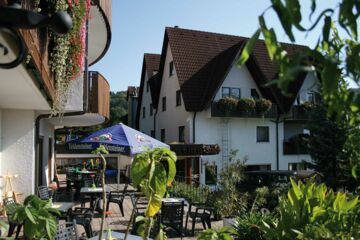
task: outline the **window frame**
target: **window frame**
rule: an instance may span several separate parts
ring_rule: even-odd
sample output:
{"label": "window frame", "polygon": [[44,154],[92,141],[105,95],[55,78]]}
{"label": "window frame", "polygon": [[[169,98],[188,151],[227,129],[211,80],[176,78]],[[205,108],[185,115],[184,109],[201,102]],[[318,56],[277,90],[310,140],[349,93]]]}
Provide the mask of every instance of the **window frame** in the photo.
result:
{"label": "window frame", "polygon": [[174,65],[173,61],[170,61],[169,64],[169,77],[173,76],[174,74]]}
{"label": "window frame", "polygon": [[166,110],[166,96],[164,97],[162,97],[162,111],[165,112]]}
{"label": "window frame", "polygon": [[[222,98],[227,97],[232,97],[238,99],[242,98],[241,97],[241,88],[237,87],[222,87],[221,92],[221,96]],[[233,90],[234,92],[234,90],[238,91],[238,96],[234,96],[232,93]],[[228,94],[224,94],[224,90],[227,90],[228,92]]]}
{"label": "window frame", "polygon": [[185,141],[185,126],[179,126],[178,129],[178,141],[184,143]]}
{"label": "window frame", "polygon": [[181,106],[182,105],[181,96],[181,90],[177,90],[176,93],[176,106]]}
{"label": "window frame", "polygon": [[160,134],[160,138],[161,142],[165,142],[166,138],[166,134],[165,129],[161,129]]}
{"label": "window frame", "polygon": [[[257,126],[256,129],[256,142],[259,143],[269,143],[270,141],[270,130],[269,126]],[[260,139],[259,141],[259,129],[267,129],[267,135],[266,139],[262,140]]]}
{"label": "window frame", "polygon": [[[260,96],[257,90],[258,89],[252,88],[251,88],[250,92],[251,98],[252,98],[256,100],[256,99],[260,99]],[[256,95],[254,98],[253,93],[257,94]]]}
{"label": "window frame", "polygon": [[142,111],[143,109],[142,114],[142,115],[143,120],[146,116],[146,109],[144,105],[143,107]]}

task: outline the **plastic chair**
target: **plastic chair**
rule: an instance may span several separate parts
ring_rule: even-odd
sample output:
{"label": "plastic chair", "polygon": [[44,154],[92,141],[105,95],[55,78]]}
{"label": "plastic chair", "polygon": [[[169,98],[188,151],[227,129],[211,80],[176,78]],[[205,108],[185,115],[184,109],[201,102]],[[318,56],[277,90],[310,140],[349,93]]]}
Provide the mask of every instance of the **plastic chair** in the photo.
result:
{"label": "plastic chair", "polygon": [[185,207],[184,201],[180,201],[182,202],[164,202],[162,203],[161,212],[161,222],[164,226],[173,228],[175,230],[179,233],[182,238],[183,234],[183,225],[184,205]]}
{"label": "plastic chair", "polygon": [[73,220],[75,220],[77,225],[80,225],[84,227],[87,237],[88,238],[89,238],[93,237],[93,233],[91,223],[94,216],[95,207],[96,207],[99,201],[99,199],[96,199],[95,202],[94,206],[91,208],[76,208],[72,211],[71,218]]}
{"label": "plastic chair", "polygon": [[47,186],[38,186],[38,197],[39,195],[40,199],[45,200],[49,200],[52,196],[51,192]]}
{"label": "plastic chair", "polygon": [[14,200],[13,198],[6,198],[3,200],[4,204],[4,205],[8,219],[9,227],[8,232],[8,236],[6,237],[10,237],[12,236],[15,229],[17,228],[16,235],[15,239],[18,239],[19,234],[21,230],[23,223],[18,222],[13,220],[12,217],[15,212],[18,205]]}
{"label": "plastic chair", "polygon": [[124,216],[123,203],[123,202],[125,198],[128,186],[128,184],[125,184],[124,189],[121,191],[111,191],[109,194],[107,204],[106,211],[110,211],[109,210],[110,203],[114,203],[118,204],[119,208],[121,212],[122,216]]}
{"label": "plastic chair", "polygon": [[210,198],[208,198],[205,203],[190,203],[186,218],[185,229],[186,231],[187,227],[188,221],[189,216],[192,220],[192,235],[194,236],[195,227],[196,219],[200,219],[202,223],[204,229],[206,229],[206,224],[208,228],[211,228],[211,216],[213,209],[208,203],[209,199]]}
{"label": "plastic chair", "polygon": [[79,239],[77,234],[76,221],[77,220],[73,220],[73,222],[68,222],[58,225],[58,227],[56,235],[54,239],[57,240],[77,240]]}

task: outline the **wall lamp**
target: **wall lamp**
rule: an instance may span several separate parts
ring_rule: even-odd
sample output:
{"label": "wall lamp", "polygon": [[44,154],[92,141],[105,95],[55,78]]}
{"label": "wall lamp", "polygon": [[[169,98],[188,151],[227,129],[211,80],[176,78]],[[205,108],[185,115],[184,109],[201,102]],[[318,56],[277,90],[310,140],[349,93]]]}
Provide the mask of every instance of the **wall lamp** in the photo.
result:
{"label": "wall lamp", "polygon": [[[5,63],[0,63],[0,68],[8,69],[13,68],[19,65],[25,58],[25,50],[24,43],[21,37],[15,29],[33,29],[38,28],[49,27],[53,31],[59,34],[64,34],[70,31],[72,24],[72,20],[69,14],[65,11],[60,11],[55,13],[51,16],[43,15],[39,13],[29,10],[23,9],[21,6],[21,0],[15,0],[11,1],[9,0],[7,6],[0,6],[0,31],[9,35],[14,41],[18,47],[19,51],[15,60]],[[7,47],[0,43],[0,55],[2,50],[3,56],[7,55],[9,51]]]}

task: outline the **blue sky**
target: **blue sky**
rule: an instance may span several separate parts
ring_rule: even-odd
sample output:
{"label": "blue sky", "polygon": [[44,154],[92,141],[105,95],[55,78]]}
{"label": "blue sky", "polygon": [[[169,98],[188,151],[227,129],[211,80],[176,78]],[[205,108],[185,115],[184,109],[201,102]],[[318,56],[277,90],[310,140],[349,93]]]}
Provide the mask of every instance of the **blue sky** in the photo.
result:
{"label": "blue sky", "polygon": [[[157,0],[113,0],[112,16],[112,38],[110,47],[106,55],[98,63],[91,67],[91,70],[96,70],[102,73],[110,83],[112,91],[126,90],[128,86],[138,86],[140,83],[140,78],[143,56],[144,53],[161,53],[165,27],[178,25],[181,28],[185,28],[250,37],[258,27],[258,17],[270,4],[270,0]],[[280,24],[272,11],[268,11],[265,16],[267,21],[268,27],[274,27],[277,32],[280,41],[290,42],[281,29]],[[302,35],[296,34],[297,43],[312,46],[316,43],[317,39],[313,34],[306,37]],[[304,17],[304,25],[308,27],[308,14],[311,0],[301,0]],[[334,7],[337,2],[333,0],[317,1],[319,9],[326,7]],[[318,28],[314,30],[318,33],[322,30]]]}

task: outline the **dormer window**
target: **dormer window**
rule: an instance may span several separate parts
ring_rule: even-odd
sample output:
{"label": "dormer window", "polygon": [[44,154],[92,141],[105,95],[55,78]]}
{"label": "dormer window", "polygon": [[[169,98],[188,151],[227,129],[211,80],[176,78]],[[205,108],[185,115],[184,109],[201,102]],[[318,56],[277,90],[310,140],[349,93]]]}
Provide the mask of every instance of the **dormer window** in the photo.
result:
{"label": "dormer window", "polygon": [[174,65],[172,60],[169,64],[169,76],[175,75],[174,74]]}
{"label": "dormer window", "polygon": [[179,89],[177,92],[176,90],[176,106],[181,106],[181,93]]}

